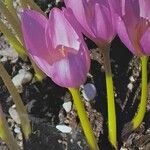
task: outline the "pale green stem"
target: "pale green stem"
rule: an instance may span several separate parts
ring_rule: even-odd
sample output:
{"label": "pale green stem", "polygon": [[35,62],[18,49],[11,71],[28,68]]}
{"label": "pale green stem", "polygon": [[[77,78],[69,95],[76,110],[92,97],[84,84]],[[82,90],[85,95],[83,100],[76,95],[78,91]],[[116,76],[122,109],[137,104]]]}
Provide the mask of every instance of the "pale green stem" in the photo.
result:
{"label": "pale green stem", "polygon": [[[19,21],[19,18],[17,14],[16,9],[15,9],[13,4],[13,0],[5,0],[5,4],[8,9],[16,20],[17,21]],[[19,25],[19,22],[18,23]]]}
{"label": "pale green stem", "polygon": [[20,57],[24,59],[27,57],[26,54],[25,49],[22,45],[14,35],[11,30],[7,28],[5,24],[0,20],[0,29],[1,31],[6,37],[10,43],[14,48],[17,52]]}
{"label": "pale green stem", "polygon": [[23,37],[21,31],[22,31],[21,28],[21,23],[16,11],[18,11],[14,8],[13,1],[14,0],[5,0],[6,7],[7,7],[9,11],[13,16],[15,19],[16,19],[18,28],[19,28],[18,31],[14,31],[20,35],[18,37],[22,44],[23,44],[24,40],[23,42]]}
{"label": "pale green stem", "polygon": [[[14,19],[14,17],[10,12],[3,2],[1,0],[0,3],[0,10],[2,13],[6,18],[9,23],[14,30],[17,35],[17,38],[18,36],[19,40],[22,40],[21,29],[20,28],[20,24],[18,24],[18,19],[17,21],[15,17]],[[24,41],[19,41],[22,42]]]}
{"label": "pale green stem", "polygon": [[21,121],[21,124],[23,131],[24,134],[26,139],[28,139],[30,134],[31,134],[31,130],[30,121],[29,121],[27,112],[25,107],[20,96],[11,79],[5,68],[3,66],[1,62],[0,65],[0,76],[2,79],[4,83],[11,95],[13,99],[14,104],[15,102],[17,112],[18,112],[19,117]]}
{"label": "pale green stem", "polygon": [[1,105],[0,106],[0,136],[3,141],[4,139],[5,144],[6,143],[10,150],[20,150],[19,146],[18,146],[16,141],[13,136],[8,126],[7,122],[3,113]]}
{"label": "pale green stem", "polygon": [[132,121],[131,121],[133,124],[133,128],[136,129],[141,123],[144,117],[146,110],[147,101],[148,93],[148,87],[147,83],[148,85],[147,76],[147,64],[148,58],[147,56],[143,56],[139,59],[141,59],[142,75],[142,83],[141,94],[141,98],[137,113],[136,114]]}
{"label": "pale green stem", "polygon": [[115,106],[114,93],[113,82],[111,68],[110,55],[109,57],[110,53],[110,46],[105,47],[107,48],[102,49],[104,60],[105,72],[106,82],[107,98],[108,120],[108,135],[110,142],[115,149],[117,149],[117,137],[116,120],[116,111]]}
{"label": "pale green stem", "polygon": [[21,7],[24,9],[25,8],[27,8],[27,0],[20,0]]}
{"label": "pale green stem", "polygon": [[77,113],[79,117],[81,124],[82,127],[86,138],[87,139],[87,143],[88,143],[91,150],[99,150],[99,148],[96,140],[92,129],[88,118],[87,115],[86,111],[83,104],[82,99],[81,100],[79,89],[73,88],[69,88],[70,91],[73,97],[73,101],[77,111]]}

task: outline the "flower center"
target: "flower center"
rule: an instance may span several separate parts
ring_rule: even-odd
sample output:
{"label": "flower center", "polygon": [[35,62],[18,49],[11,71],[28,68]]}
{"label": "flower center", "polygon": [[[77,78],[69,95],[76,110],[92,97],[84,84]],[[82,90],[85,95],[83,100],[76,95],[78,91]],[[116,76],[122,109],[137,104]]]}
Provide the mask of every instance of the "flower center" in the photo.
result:
{"label": "flower center", "polygon": [[59,49],[63,57],[66,57],[67,55],[68,48],[62,45],[60,49]]}

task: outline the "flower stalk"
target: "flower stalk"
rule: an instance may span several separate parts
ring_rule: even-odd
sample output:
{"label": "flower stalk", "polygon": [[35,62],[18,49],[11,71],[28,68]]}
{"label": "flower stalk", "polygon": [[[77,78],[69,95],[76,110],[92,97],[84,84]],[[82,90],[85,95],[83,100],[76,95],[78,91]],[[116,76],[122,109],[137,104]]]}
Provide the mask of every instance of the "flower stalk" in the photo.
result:
{"label": "flower stalk", "polygon": [[143,121],[146,110],[147,101],[148,93],[148,84],[147,77],[148,79],[147,74],[148,74],[147,72],[147,68],[148,56],[143,55],[143,56],[140,57],[142,70],[142,76],[141,74],[142,78],[141,91],[141,98],[139,106],[136,114],[132,120],[132,121],[126,124],[124,128],[122,133],[122,137],[126,137],[126,135],[127,135],[137,128],[139,127],[139,126],[142,122]]}
{"label": "flower stalk", "polygon": [[106,81],[107,98],[107,102],[108,116],[108,135],[110,142],[115,149],[117,149],[117,137],[116,120],[116,115],[115,102],[114,98],[113,83],[111,68],[110,55],[109,57],[110,53],[110,45],[109,45],[104,48],[102,48],[102,49],[104,60],[105,73]]}
{"label": "flower stalk", "polygon": [[22,39],[21,29],[19,19],[16,19],[16,17],[14,17],[12,13],[10,11],[2,1],[0,1],[0,11],[6,18],[8,22],[14,30],[14,31],[16,34],[21,43],[23,42]]}
{"label": "flower stalk", "polygon": [[143,56],[139,59],[141,59],[142,75],[142,83],[141,94],[141,98],[138,110],[135,116],[131,122],[133,123],[133,128],[136,129],[141,123],[144,117],[146,110],[147,101],[148,93],[147,74],[147,66],[148,58],[147,56]]}
{"label": "flower stalk", "polygon": [[87,139],[87,143],[88,143],[91,150],[99,150],[99,148],[93,132],[88,118],[87,115],[86,111],[83,104],[80,96],[79,89],[73,88],[69,88],[69,90],[71,93],[73,97],[73,101],[77,111],[77,113],[79,117],[81,124],[82,127],[86,138]]}
{"label": "flower stalk", "polygon": [[17,112],[18,112],[19,117],[21,121],[21,124],[23,131],[24,134],[26,139],[28,139],[30,134],[31,134],[31,130],[30,121],[29,121],[27,112],[25,107],[20,96],[15,87],[11,79],[11,78],[4,67],[3,67],[2,63],[0,63],[0,67],[1,73],[0,71],[0,76],[2,79],[4,83],[11,95],[13,99],[14,104],[15,102]]}
{"label": "flower stalk", "polygon": [[5,4],[8,9],[12,14],[15,19],[16,17],[16,20],[19,20],[17,13],[13,5],[13,0],[5,0]]}
{"label": "flower stalk", "polygon": [[9,131],[9,127],[6,120],[2,110],[1,104],[0,106],[0,136],[3,141],[4,139],[5,144],[6,143],[10,150],[20,150],[19,146],[18,146],[16,141],[13,136],[10,130]]}

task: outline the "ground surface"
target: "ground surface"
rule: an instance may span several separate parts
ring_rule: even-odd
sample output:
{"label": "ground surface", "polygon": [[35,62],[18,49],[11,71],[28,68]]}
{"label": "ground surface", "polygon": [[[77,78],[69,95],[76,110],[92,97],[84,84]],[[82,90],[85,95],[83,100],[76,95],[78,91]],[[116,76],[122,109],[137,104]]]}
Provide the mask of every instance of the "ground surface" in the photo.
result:
{"label": "ground surface", "polygon": [[[23,101],[27,108],[32,127],[32,134],[29,140],[25,141],[20,130],[20,125],[16,123],[13,117],[11,116],[10,111],[13,105],[12,99],[2,81],[0,78],[0,101],[12,131],[17,139],[19,145],[25,150],[80,150],[78,149],[88,150],[88,148],[74,107],[67,113],[62,106],[64,102],[73,101],[67,89],[57,86],[51,79],[47,77],[42,82],[38,82],[33,78],[23,85],[21,93]],[[111,53],[111,60],[114,84],[117,113],[118,137],[118,141],[119,149],[138,150],[150,150],[150,94],[149,94],[148,98],[147,111],[142,124],[137,130],[125,137],[121,138],[122,130],[125,124],[131,120],[136,113],[140,98],[140,91],[141,73],[140,60],[131,54],[128,50],[120,41],[118,37],[112,42]],[[91,41],[86,39],[86,42],[90,51],[92,60],[90,73],[92,76],[88,76],[87,83],[93,83],[96,87],[97,91],[97,95],[93,101],[88,102],[83,99],[91,123],[99,144],[102,150],[110,150],[112,149],[107,139],[107,105],[103,59],[102,55],[98,51],[97,47]],[[5,56],[0,53],[1,60],[11,77],[15,77],[22,68],[29,72],[33,75],[34,73],[29,61],[23,62],[13,51],[14,56],[13,58],[9,56]],[[0,51],[7,50],[12,50],[6,41],[3,35],[1,33],[0,40]],[[64,124],[72,128],[71,133],[66,134],[59,131],[55,127],[59,124]],[[47,5],[50,4],[49,7],[56,5],[53,3],[49,3],[50,1],[37,1],[43,9],[48,11]],[[7,150],[7,148],[1,140],[0,150]],[[148,64],[148,68],[150,71],[150,61]],[[149,93],[150,93],[150,81],[149,83]],[[60,2],[58,5],[61,6]]]}

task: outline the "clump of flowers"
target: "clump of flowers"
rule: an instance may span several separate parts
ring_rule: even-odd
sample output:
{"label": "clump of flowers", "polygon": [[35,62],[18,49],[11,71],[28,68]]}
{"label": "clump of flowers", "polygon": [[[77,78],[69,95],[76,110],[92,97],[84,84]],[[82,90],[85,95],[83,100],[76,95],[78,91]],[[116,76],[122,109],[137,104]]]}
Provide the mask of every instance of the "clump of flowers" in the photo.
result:
{"label": "clump of flowers", "polygon": [[[0,9],[11,25],[13,32],[5,26],[3,22],[0,19],[0,28],[7,37],[10,42],[18,52],[20,56],[25,60],[28,55],[33,63],[33,67],[35,64],[59,86],[68,88],[72,95],[73,99],[80,121],[82,127],[90,149],[93,150],[98,150],[99,148],[86,113],[86,112],[80,96],[79,86],[85,83],[90,67],[90,57],[89,52],[83,37],[82,33],[94,41],[102,52],[104,59],[106,81],[108,116],[108,137],[111,144],[115,149],[118,149],[117,138],[116,112],[113,86],[112,71],[111,73],[110,51],[111,43],[115,36],[118,35],[122,41],[132,53],[140,58],[142,69],[142,76],[141,99],[137,113],[131,122],[126,124],[123,130],[123,135],[133,131],[140,125],[144,117],[146,111],[147,97],[147,65],[148,57],[150,54],[150,46],[149,42],[150,38],[150,25],[149,0],[77,0],[79,1],[71,0],[64,0],[66,7],[61,10],[57,8],[53,8],[50,12],[48,18],[34,2],[21,0],[21,5],[23,9],[21,13],[21,20],[19,19],[11,1],[7,0],[6,5],[2,2],[0,2]],[[7,125],[0,108],[1,120],[3,123],[1,126],[7,134],[8,139],[5,138],[0,130],[1,136],[6,142],[10,148],[13,147],[19,148],[15,144],[13,145],[10,139],[15,143],[15,141],[6,128]],[[43,78],[42,74],[35,68],[35,72],[40,74],[41,78]],[[18,105],[19,112],[25,108]],[[5,69],[0,76],[3,77]],[[27,137],[31,133],[28,130]],[[8,90],[11,83],[9,81]],[[28,122],[27,117],[25,122]]]}

